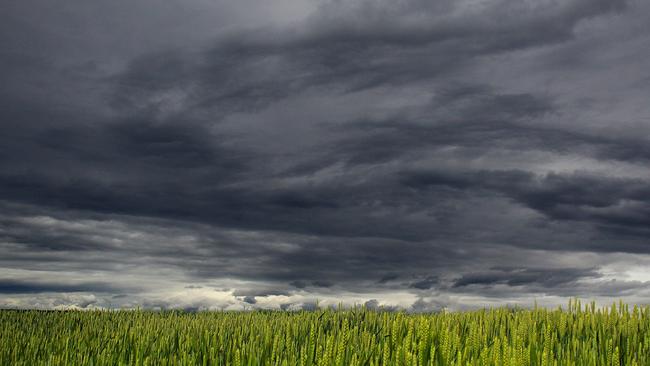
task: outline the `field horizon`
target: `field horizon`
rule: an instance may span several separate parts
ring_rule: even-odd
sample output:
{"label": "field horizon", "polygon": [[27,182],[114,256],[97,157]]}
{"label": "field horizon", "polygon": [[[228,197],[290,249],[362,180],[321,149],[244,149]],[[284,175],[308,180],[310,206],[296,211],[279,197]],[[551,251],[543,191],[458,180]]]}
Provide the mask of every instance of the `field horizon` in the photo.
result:
{"label": "field horizon", "polygon": [[180,310],[155,311],[151,310],[0,310],[0,363],[15,365],[55,365],[78,364],[107,365],[448,365],[617,365],[647,365],[650,360],[650,306],[630,306],[621,302],[599,308],[592,302],[583,306],[577,299],[564,308],[548,309],[495,308],[461,312],[411,313],[364,308],[279,311],[272,310],[187,312]]}

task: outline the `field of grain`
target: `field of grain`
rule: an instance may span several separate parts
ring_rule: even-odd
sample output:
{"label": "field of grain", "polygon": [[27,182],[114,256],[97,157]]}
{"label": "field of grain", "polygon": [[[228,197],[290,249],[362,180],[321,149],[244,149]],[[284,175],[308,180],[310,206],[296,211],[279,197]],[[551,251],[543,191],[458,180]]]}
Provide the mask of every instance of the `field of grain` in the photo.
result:
{"label": "field of grain", "polygon": [[178,311],[0,311],[0,365],[357,365],[646,365],[650,365],[650,307],[630,307],[620,303],[604,309],[597,309],[594,304],[580,306],[579,302],[572,302],[568,308],[520,310],[503,308],[476,311],[427,314],[413,314],[356,309],[289,312],[271,311],[186,313]]}

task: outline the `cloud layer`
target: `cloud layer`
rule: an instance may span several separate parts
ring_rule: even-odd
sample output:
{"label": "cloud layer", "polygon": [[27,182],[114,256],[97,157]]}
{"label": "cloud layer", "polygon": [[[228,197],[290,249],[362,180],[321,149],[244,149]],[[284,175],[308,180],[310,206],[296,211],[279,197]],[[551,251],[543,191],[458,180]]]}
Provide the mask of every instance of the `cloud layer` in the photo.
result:
{"label": "cloud layer", "polygon": [[417,311],[502,304],[561,304],[569,297],[648,302],[650,218],[650,111],[646,99],[650,90],[648,6],[639,1],[564,1],[283,1],[271,6],[263,2],[153,1],[94,3],[76,1],[55,9],[39,0],[9,5],[0,32],[4,50],[0,53],[0,213],[0,307],[174,307],[190,309],[303,308],[341,303],[406,308]]}

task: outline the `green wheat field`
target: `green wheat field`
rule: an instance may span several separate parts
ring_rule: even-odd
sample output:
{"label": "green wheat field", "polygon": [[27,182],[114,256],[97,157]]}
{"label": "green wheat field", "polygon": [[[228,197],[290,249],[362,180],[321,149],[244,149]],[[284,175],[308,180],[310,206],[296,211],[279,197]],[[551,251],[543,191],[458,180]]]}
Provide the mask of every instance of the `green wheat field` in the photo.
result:
{"label": "green wheat field", "polygon": [[135,311],[44,311],[10,310],[0,311],[0,365],[347,365],[625,365],[650,365],[650,307],[632,307],[619,303],[606,308],[598,308],[592,303],[582,307],[578,301],[572,301],[567,308],[547,309],[543,308],[525,309],[500,308],[475,311],[416,314],[370,310],[362,308],[294,312],[272,311],[229,312]]}

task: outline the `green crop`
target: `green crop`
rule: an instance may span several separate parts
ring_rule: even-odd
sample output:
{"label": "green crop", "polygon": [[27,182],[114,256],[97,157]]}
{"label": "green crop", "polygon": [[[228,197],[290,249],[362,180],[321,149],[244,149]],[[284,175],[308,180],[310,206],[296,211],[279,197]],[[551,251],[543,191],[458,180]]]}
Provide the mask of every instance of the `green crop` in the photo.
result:
{"label": "green crop", "polygon": [[531,365],[650,365],[650,308],[634,306],[632,310],[622,303],[598,310],[593,303],[583,308],[576,300],[565,309],[536,308],[531,310],[502,308],[463,312],[425,314],[373,311],[362,308],[295,312],[269,311],[188,313],[180,311],[0,311],[0,365],[8,365],[329,365],[506,365],[510,366]]}

